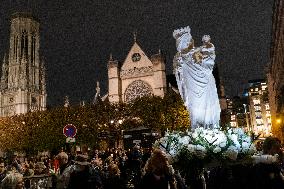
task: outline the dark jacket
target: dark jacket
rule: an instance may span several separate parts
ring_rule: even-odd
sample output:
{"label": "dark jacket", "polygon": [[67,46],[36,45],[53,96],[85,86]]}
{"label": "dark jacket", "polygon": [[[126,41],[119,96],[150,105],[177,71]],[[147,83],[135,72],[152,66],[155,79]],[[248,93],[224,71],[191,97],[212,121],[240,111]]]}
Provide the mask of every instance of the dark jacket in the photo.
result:
{"label": "dark jacket", "polygon": [[104,182],[104,189],[126,189],[126,186],[123,180],[118,176],[111,176],[107,178],[106,178]]}
{"label": "dark jacket", "polygon": [[139,189],[151,189],[149,188],[158,189],[168,189],[170,184],[170,189],[176,189],[176,184],[174,176],[169,175],[161,176],[158,180],[153,173],[148,173],[143,176]]}
{"label": "dark jacket", "polygon": [[102,187],[102,184],[100,176],[98,172],[91,167],[87,166],[85,167],[87,168],[82,171],[75,171],[71,173],[69,183],[67,188],[70,189],[97,189]]}

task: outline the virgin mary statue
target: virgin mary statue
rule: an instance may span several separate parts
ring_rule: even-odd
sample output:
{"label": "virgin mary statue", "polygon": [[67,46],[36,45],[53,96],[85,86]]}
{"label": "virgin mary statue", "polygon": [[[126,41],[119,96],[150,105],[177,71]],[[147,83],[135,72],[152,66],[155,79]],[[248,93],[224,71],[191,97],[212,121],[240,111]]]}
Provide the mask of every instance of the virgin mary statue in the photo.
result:
{"label": "virgin mary statue", "polygon": [[174,59],[174,70],[180,94],[188,111],[189,111],[191,124],[191,129],[193,130],[198,127],[213,128],[219,128],[220,112],[221,111],[214,77],[212,73],[215,61],[215,46],[209,41],[211,40],[209,35],[204,35],[202,39],[203,45],[197,48],[194,47],[194,41],[192,38],[189,26],[184,28],[178,29],[173,32],[173,36],[176,40],[177,53]]}

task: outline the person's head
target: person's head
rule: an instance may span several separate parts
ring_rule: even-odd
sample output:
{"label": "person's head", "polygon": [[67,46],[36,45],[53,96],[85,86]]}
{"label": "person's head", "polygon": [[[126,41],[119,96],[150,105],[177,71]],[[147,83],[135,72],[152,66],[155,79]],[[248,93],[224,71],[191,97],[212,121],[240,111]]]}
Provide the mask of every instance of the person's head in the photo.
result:
{"label": "person's head", "polygon": [[193,44],[193,40],[191,35],[189,26],[187,26],[187,27],[175,30],[173,33],[173,36],[176,40],[176,47],[179,52],[180,52],[188,48],[189,48],[189,46]]}
{"label": "person's head", "polygon": [[46,167],[43,162],[38,162],[35,164],[34,173],[36,175],[44,174],[42,173],[45,171]]}
{"label": "person's head", "polygon": [[18,160],[18,153],[16,152],[15,151],[12,155],[12,161],[14,161]]}
{"label": "person's head", "polygon": [[57,156],[58,162],[59,160],[59,165],[61,166],[67,164],[68,162],[68,155],[64,152],[60,152]]}
{"label": "person's head", "polygon": [[100,167],[102,166],[102,160],[99,158],[93,158],[91,162],[92,165]]}
{"label": "person's head", "polygon": [[158,149],[155,149],[152,153],[150,158],[148,159],[144,168],[144,172],[147,173],[153,173],[157,175],[165,175],[170,173],[169,164],[168,160],[165,153],[162,151]]}
{"label": "person's head", "polygon": [[274,137],[268,137],[264,140],[263,144],[262,149],[263,147],[263,152],[264,154],[275,155],[275,154],[282,155],[281,148],[281,142],[278,138]]}
{"label": "person's head", "polygon": [[119,176],[120,175],[120,171],[117,165],[113,163],[111,163],[108,167],[108,171],[110,176]]}
{"label": "person's head", "polygon": [[86,160],[88,160],[88,156],[87,155],[79,154],[75,157],[75,162],[74,160],[75,166],[76,164],[78,168],[82,171],[86,169],[90,163]]}
{"label": "person's head", "polygon": [[5,170],[5,165],[3,161],[0,161],[0,173],[3,173]]}
{"label": "person's head", "polygon": [[6,176],[2,181],[2,184],[3,188],[10,189],[23,189],[23,175],[19,173],[15,172],[12,172]]}

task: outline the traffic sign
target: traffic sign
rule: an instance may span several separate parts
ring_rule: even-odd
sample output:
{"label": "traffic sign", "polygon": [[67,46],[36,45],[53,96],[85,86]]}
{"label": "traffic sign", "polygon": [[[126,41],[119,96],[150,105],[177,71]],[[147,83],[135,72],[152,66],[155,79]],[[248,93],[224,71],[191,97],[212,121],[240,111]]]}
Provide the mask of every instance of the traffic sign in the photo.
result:
{"label": "traffic sign", "polygon": [[77,132],[77,128],[72,124],[68,124],[64,126],[63,130],[63,134],[67,137],[74,138],[75,137]]}
{"label": "traffic sign", "polygon": [[66,143],[75,143],[75,138],[67,137],[66,139]]}

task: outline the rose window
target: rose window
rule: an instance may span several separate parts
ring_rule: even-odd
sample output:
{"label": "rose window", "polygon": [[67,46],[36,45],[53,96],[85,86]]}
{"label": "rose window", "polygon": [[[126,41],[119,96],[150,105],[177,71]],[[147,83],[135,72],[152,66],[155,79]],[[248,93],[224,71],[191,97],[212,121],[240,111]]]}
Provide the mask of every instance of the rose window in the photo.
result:
{"label": "rose window", "polygon": [[153,94],[153,91],[150,85],[145,82],[141,80],[138,80],[133,82],[126,88],[124,96],[125,100],[125,102],[129,102],[137,98],[138,97],[148,96]]}

